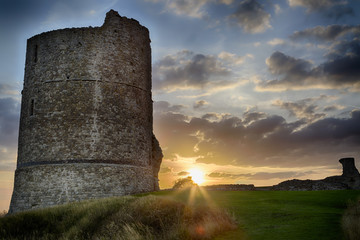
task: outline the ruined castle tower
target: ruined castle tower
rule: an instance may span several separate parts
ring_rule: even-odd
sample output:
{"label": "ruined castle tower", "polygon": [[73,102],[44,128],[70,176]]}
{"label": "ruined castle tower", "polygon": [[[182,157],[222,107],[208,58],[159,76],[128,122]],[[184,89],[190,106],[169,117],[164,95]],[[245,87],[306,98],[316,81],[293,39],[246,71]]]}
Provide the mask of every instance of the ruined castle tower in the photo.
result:
{"label": "ruined castle tower", "polygon": [[152,123],[151,70],[151,49],[148,29],[142,26],[135,20],[122,17],[112,9],[106,16],[104,24],[100,27],[61,29],[40,34],[28,39],[27,46],[24,86],[22,96],[17,167],[15,174],[14,189],[9,212],[14,212],[60,204],[72,201],[121,195],[158,190],[158,181],[157,177],[162,157],[161,150],[153,134]]}
{"label": "ruined castle tower", "polygon": [[338,161],[342,164],[343,168],[343,172],[342,176],[345,177],[359,177],[359,173],[356,167],[355,166],[355,159],[353,158],[343,158]]}

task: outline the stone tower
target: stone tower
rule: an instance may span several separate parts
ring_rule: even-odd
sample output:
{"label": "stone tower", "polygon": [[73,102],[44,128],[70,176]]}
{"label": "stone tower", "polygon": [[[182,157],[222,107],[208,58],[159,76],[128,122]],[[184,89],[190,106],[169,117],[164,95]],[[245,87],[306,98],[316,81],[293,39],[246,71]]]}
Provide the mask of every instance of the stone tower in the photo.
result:
{"label": "stone tower", "polygon": [[151,68],[151,49],[148,29],[142,26],[135,20],[122,17],[116,12],[112,10],[107,13],[104,24],[100,27],[62,29],[39,34],[29,39],[27,43],[25,74],[22,98],[17,166],[13,193],[9,212],[16,212],[29,209],[38,208],[86,199],[114,196],[158,190],[158,173],[162,156],[160,147],[153,134],[152,123]]}

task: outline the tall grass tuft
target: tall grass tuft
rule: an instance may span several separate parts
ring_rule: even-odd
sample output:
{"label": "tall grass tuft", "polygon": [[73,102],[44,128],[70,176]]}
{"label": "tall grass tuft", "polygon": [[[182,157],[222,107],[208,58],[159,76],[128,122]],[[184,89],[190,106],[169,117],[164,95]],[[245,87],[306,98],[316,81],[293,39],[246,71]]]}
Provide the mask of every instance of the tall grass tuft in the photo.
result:
{"label": "tall grass tuft", "polygon": [[232,217],[227,213],[218,209],[203,206],[203,207],[188,205],[169,198],[149,195],[141,197],[122,197],[88,201],[69,204],[46,209],[37,210],[20,213],[0,218],[0,239],[105,239],[133,240],[140,239],[167,239],[208,239],[222,232],[236,228],[236,224]]}
{"label": "tall grass tuft", "polygon": [[[105,239],[113,239],[114,235],[118,239],[195,239],[208,239],[222,232],[234,229],[236,228],[236,224],[232,217],[227,213],[218,209],[207,207],[197,207],[185,204],[168,198],[151,196],[139,198],[132,202],[126,212],[120,211],[112,216],[102,227],[102,229],[97,233]],[[131,238],[123,237],[129,235]]]}
{"label": "tall grass tuft", "polygon": [[342,218],[342,227],[345,235],[348,239],[353,240],[359,240],[360,238],[360,201],[356,201],[358,202],[350,202],[348,207],[344,213],[344,214]]}
{"label": "tall grass tuft", "polygon": [[5,217],[7,213],[7,211],[3,210],[4,211],[0,212],[0,218]]}

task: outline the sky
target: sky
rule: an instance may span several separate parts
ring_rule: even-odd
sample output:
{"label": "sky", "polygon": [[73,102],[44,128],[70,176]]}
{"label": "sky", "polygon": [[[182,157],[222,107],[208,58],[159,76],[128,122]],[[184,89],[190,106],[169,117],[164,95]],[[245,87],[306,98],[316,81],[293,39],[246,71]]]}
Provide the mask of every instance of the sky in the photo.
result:
{"label": "sky", "polygon": [[152,53],[152,72],[154,111],[154,132],[160,143],[164,156],[159,175],[161,188],[170,188],[175,180],[195,172],[202,174],[203,185],[218,184],[253,184],[257,186],[272,185],[288,179],[319,179],[333,175],[341,175],[341,166],[338,161],[341,157],[354,157],[359,167],[360,143],[360,1],[334,0],[313,1],[309,0],[142,0],[124,1],[118,0],[0,0],[0,209],[8,210],[16,165],[19,118],[27,39],[42,32],[69,27],[102,26],[107,11],[113,9],[123,16],[136,19],[150,30]]}

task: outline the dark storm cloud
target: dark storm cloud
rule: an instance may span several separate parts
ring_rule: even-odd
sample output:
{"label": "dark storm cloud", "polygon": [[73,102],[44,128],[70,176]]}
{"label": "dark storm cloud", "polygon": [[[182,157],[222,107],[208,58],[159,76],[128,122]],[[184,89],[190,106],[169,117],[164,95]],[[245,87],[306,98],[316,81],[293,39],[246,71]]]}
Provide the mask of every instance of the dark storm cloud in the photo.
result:
{"label": "dark storm cloud", "polygon": [[[335,155],[343,153],[356,152],[360,143],[360,111],[353,111],[348,118],[325,118],[312,122],[301,120],[293,122],[287,122],[283,117],[276,115],[267,115],[260,113],[250,121],[245,121],[245,114],[242,118],[228,115],[224,115],[213,121],[205,118],[189,117],[181,114],[167,113],[154,113],[155,132],[163,148],[165,158],[174,159],[176,155],[187,157],[198,157],[196,162],[254,166],[301,166],[316,165],[320,166],[328,164],[337,165],[337,159],[333,159]],[[323,156],[314,161],[313,156]]]}
{"label": "dark storm cloud", "polygon": [[245,32],[254,33],[258,33],[263,32],[267,29],[271,27],[270,22],[270,14],[265,11],[263,6],[255,0],[246,0],[241,2],[238,8],[235,13],[230,16],[231,18],[236,20],[240,27],[242,27]]}
{"label": "dark storm cloud", "polygon": [[207,175],[210,177],[215,178],[226,178],[230,179],[245,178],[251,180],[262,180],[279,179],[283,179],[296,178],[304,176],[306,174],[308,174],[313,173],[309,171],[304,173],[300,172],[296,172],[291,171],[287,172],[271,172],[273,173],[265,172],[260,172],[249,174],[237,174],[221,172],[213,172]]}
{"label": "dark storm cloud", "polygon": [[301,131],[295,132],[294,135],[299,141],[305,141],[309,140],[314,142],[317,141],[322,141],[327,142],[333,140],[344,140],[349,139],[353,140],[353,143],[358,144],[360,143],[360,111],[351,111],[351,117],[346,119],[331,118],[327,118],[323,119],[311,124],[305,128]]}
{"label": "dark storm cloud", "polygon": [[294,32],[290,37],[290,39],[294,40],[303,39],[312,39],[330,41],[334,40],[339,37],[352,33],[353,34],[360,34],[360,27],[359,25],[355,26],[343,25],[330,25],[328,26],[316,26],[316,27]]}
{"label": "dark storm cloud", "polygon": [[153,84],[154,90],[161,90],[172,91],[178,89],[198,89],[210,86],[213,87],[222,87],[228,84],[233,84],[229,80],[220,80],[225,77],[229,77],[232,73],[229,69],[225,68],[222,63],[217,57],[210,55],[195,54],[188,51],[183,51],[173,55],[165,57],[153,65]]}
{"label": "dark storm cloud", "polygon": [[308,82],[312,75],[312,64],[308,61],[291,57],[277,51],[271,55],[267,60],[266,58],[266,63],[270,72],[274,75],[278,75],[282,76],[282,79],[271,80],[264,82],[266,83],[262,83],[261,88],[270,90],[280,88],[285,89],[299,87],[304,87],[305,84],[309,85]]}
{"label": "dark storm cloud", "polygon": [[297,77],[302,77],[307,75],[311,68],[311,63],[307,61],[301,59],[297,59],[286,55],[278,51],[274,53],[267,59],[266,58],[266,63],[268,66],[270,72],[275,75],[280,75],[285,74],[285,78],[287,76],[291,76],[292,78]]}
{"label": "dark storm cloud", "polygon": [[19,126],[20,104],[20,103],[12,98],[0,98],[0,144],[1,146],[10,147],[15,147],[17,143],[18,131]]}
{"label": "dark storm cloud", "polygon": [[354,13],[352,8],[347,5],[348,3],[347,1],[339,0],[319,0],[321,1],[315,0],[288,0],[290,6],[294,7],[298,6],[305,7],[309,13],[312,12],[321,12],[327,17],[338,19],[346,15],[353,15]]}
{"label": "dark storm cloud", "polygon": [[280,79],[271,80],[261,83],[258,89],[263,90],[307,89],[312,88],[323,88],[327,89],[334,88],[351,88],[351,91],[360,91],[360,39],[356,38],[350,41],[340,41],[332,45],[333,46],[326,56],[328,60],[318,66],[314,66],[308,61],[291,57],[279,52],[273,53],[266,61],[270,72],[275,75],[279,75]]}
{"label": "dark storm cloud", "polygon": [[318,67],[324,72],[328,74],[336,84],[341,84],[341,82],[350,83],[358,83],[360,80],[360,39],[356,38],[350,41],[345,41],[337,42],[332,48],[331,52],[329,52],[327,56],[329,60]]}

